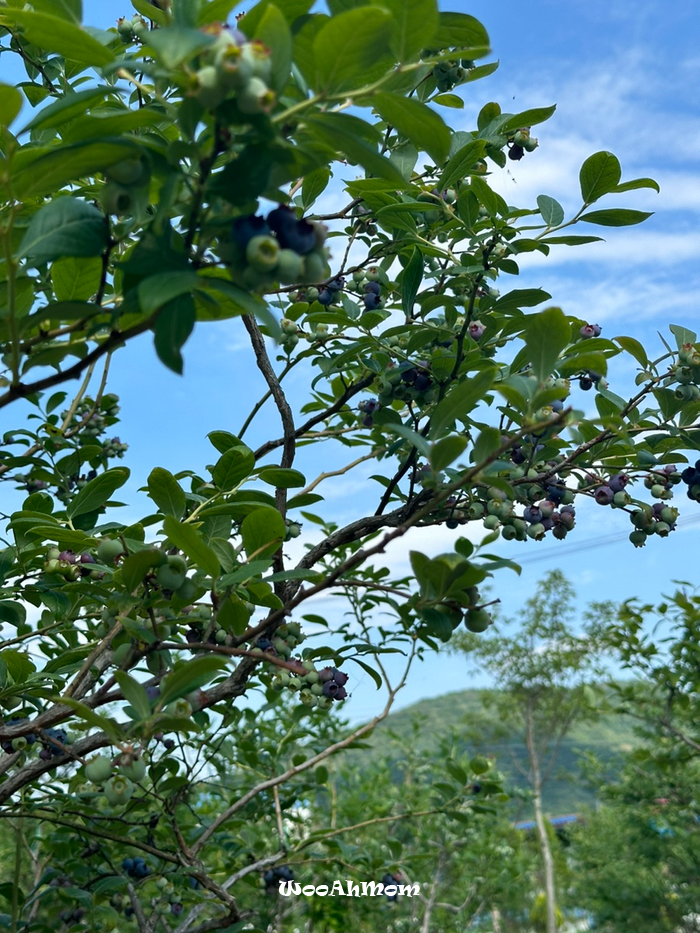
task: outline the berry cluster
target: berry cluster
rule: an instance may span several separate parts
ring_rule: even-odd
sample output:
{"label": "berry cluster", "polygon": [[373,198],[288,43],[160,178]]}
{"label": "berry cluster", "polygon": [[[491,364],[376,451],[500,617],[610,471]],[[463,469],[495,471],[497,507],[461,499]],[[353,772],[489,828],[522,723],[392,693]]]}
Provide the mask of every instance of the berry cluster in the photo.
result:
{"label": "berry cluster", "polygon": [[[327,231],[325,225],[299,217],[292,208],[281,204],[265,217],[255,214],[238,217],[233,223],[229,240],[220,244],[220,255],[231,267],[233,273],[246,288],[263,291],[277,284],[316,283],[326,279],[330,273],[325,242]],[[317,295],[322,304],[331,304],[334,292],[342,289],[342,280],[332,280]]]}
{"label": "berry cluster", "polygon": [[353,281],[356,287],[362,290],[362,300],[365,310],[370,311],[383,308],[382,289],[378,267],[368,267],[370,268],[358,270],[353,273]]}
{"label": "berry cluster", "polygon": [[53,546],[47,553],[47,557],[43,569],[45,573],[59,575],[67,581],[76,581],[82,576],[88,576],[94,579],[100,579],[104,575],[102,571],[91,569],[97,562],[96,557],[87,551],[77,556],[71,549],[61,550]]}
{"label": "berry cluster", "polygon": [[688,486],[687,494],[688,498],[696,502],[700,502],[700,460],[698,460],[693,467],[686,468],[681,474],[682,482]]}
{"label": "berry cluster", "polygon": [[123,458],[124,454],[128,449],[128,445],[122,442],[119,437],[114,437],[107,440],[102,443],[102,450],[100,456],[105,459],[116,458]]}
{"label": "berry cluster", "polygon": [[122,870],[126,872],[128,876],[136,880],[140,880],[149,876],[153,871],[143,858],[139,857],[133,858],[128,857],[123,859],[121,864]]}
{"label": "berry cluster", "polygon": [[212,23],[202,30],[215,37],[215,41],[200,57],[201,66],[192,77],[192,85],[188,92],[196,98],[203,107],[212,110],[228,99],[235,98],[238,110],[244,115],[270,114],[276,102],[276,96],[268,84],[272,75],[271,50],[258,40],[250,40],[239,30],[220,23]]}
{"label": "berry cluster", "polygon": [[530,135],[530,128],[526,127],[518,130],[507,142],[508,152],[508,158],[515,161],[521,160],[524,156],[525,152],[532,152],[537,148],[539,144],[538,140]]}
{"label": "berry cluster", "polygon": [[285,865],[266,870],[263,875],[263,882],[265,886],[265,890],[266,894],[271,895],[277,893],[279,889],[279,881],[290,882],[294,881],[294,876],[293,872],[289,866]]}
{"label": "berry cluster", "polygon": [[437,90],[441,93],[447,92],[465,81],[468,75],[468,71],[474,67],[474,61],[466,59],[439,62],[435,65],[432,72]]}
{"label": "berry cluster", "polygon": [[[34,733],[28,733],[27,735],[17,737],[11,740],[4,740],[1,746],[4,752],[10,754],[18,751],[22,751],[27,747],[33,745],[36,741],[36,737]],[[27,718],[12,717],[4,722],[7,727],[20,725],[29,721]]]}
{"label": "berry cluster", "polygon": [[293,692],[299,692],[300,701],[307,707],[328,710],[334,701],[344,701],[348,695],[345,688],[349,678],[346,673],[330,666],[317,671],[313,661],[292,657],[293,650],[306,639],[298,623],[290,622],[279,626],[271,639],[266,637],[258,638],[250,653],[262,656],[267,655],[284,659],[289,663],[284,669],[278,669],[271,683],[272,689],[279,692],[288,689]]}
{"label": "berry cluster", "polygon": [[678,355],[678,363],[670,368],[670,383],[677,383],[674,394],[679,401],[691,402],[700,399],[700,353],[693,344],[688,343],[681,346]]}
{"label": "berry cluster", "polygon": [[[388,887],[395,887],[403,882],[403,876],[398,872],[393,873],[386,872],[381,879],[381,883],[385,889]],[[396,902],[398,897],[398,892],[393,894],[386,894],[387,900],[391,902]]]}
{"label": "berry cluster", "polygon": [[397,365],[389,365],[378,383],[378,403],[383,406],[389,406],[394,401],[398,400],[402,401],[410,400],[422,405],[427,405],[435,401],[436,395],[435,387],[436,381],[431,373],[431,364],[429,360],[419,360],[414,363],[405,360]]}
{"label": "berry cluster", "polygon": [[[118,396],[114,394],[104,395],[99,404],[89,397],[84,397],[74,410],[67,428],[81,434],[85,438],[90,440],[102,434],[108,426],[114,423],[117,419],[120,409]],[[68,416],[70,411],[66,410],[60,414],[64,421]]]}

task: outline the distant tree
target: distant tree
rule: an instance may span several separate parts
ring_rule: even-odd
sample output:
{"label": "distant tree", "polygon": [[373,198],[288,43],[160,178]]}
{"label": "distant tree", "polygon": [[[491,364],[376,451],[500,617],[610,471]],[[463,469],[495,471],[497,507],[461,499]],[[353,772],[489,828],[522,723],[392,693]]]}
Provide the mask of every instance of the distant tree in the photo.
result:
{"label": "distant tree", "polygon": [[555,769],[562,741],[575,724],[598,715],[590,684],[600,674],[600,615],[610,613],[610,606],[591,607],[587,613],[578,613],[575,590],[560,571],[554,571],[540,583],[534,596],[526,601],[520,617],[505,624],[518,626],[517,631],[505,633],[505,625],[497,624],[486,635],[479,638],[461,633],[452,642],[453,649],[464,653],[490,674],[497,689],[488,694],[505,727],[522,738],[526,754],[514,764],[531,789],[543,871],[547,933],[556,933],[558,923],[555,866],[550,835],[542,803],[543,788]]}
{"label": "distant tree", "polygon": [[672,768],[660,768],[653,758],[641,762],[638,751],[627,755],[621,777],[614,784],[601,787],[602,807],[587,817],[585,824],[575,830],[570,851],[573,900],[593,917],[595,929],[605,933],[627,933],[631,930],[643,930],[647,933],[698,933],[700,926],[700,811],[697,798],[700,770],[698,761],[676,762]]}

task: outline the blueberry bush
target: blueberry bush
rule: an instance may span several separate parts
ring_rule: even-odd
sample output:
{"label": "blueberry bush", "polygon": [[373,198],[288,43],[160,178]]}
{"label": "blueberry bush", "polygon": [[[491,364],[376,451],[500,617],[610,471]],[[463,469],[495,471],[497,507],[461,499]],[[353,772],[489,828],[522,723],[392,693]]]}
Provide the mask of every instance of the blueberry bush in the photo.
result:
{"label": "blueberry bush", "polygon": [[[488,549],[500,537],[528,545],[573,534],[578,504],[613,511],[637,548],[673,532],[678,514],[673,491],[698,499],[699,484],[682,469],[700,439],[700,354],[694,333],[677,324],[660,355],[547,304],[547,291],[507,286],[529,253],[576,247],[599,238],[569,229],[638,224],[649,215],[617,205],[617,195],[657,184],[646,178],[622,181],[618,158],[606,150],[588,156],[580,170],[581,209],[571,216],[547,193],[521,208],[509,205],[488,182],[511,161],[538,159],[536,128],[553,116],[554,105],[512,113],[485,102],[472,131],[454,130],[446,120],[473,83],[495,71],[484,26],[466,13],[439,11],[434,0],[329,0],[327,11],[312,11],[311,0],[261,0],[237,16],[232,0],[132,0],[136,13],[98,28],[82,25],[81,0],[0,3],[1,55],[20,60],[27,79],[0,86],[0,337],[3,365],[0,407],[21,413],[2,439],[0,476],[23,494],[4,520],[0,570],[1,815],[15,840],[1,923],[12,931],[78,930],[204,931],[260,928],[265,888],[303,857],[286,843],[285,820],[299,820],[315,865],[329,858],[328,827],[307,831],[301,812],[333,755],[358,743],[387,714],[415,659],[447,642],[458,626],[482,633],[492,620],[479,586],[508,562]],[[182,374],[186,341],[195,327],[220,327],[223,320],[238,325],[265,387],[263,397],[230,424],[208,435],[214,461],[206,475],[155,465],[143,482],[151,503],[140,521],[120,522],[117,494],[130,478],[117,425],[120,401],[109,389],[109,360],[142,334],[153,334],[154,362]],[[375,717],[351,730],[336,719],[360,674],[374,680],[387,696]],[[325,482],[371,466],[374,471],[349,523],[324,498]],[[414,542],[411,577],[397,577],[380,557],[391,542],[407,537]],[[431,559],[419,550],[421,527],[472,528],[468,536],[445,535],[447,552]],[[638,368],[636,388],[624,398],[608,387],[619,355],[630,355]],[[243,438],[267,401],[275,408],[263,443],[250,447]],[[313,611],[313,596],[342,596],[350,617],[326,618]],[[386,654],[403,654],[404,673],[388,676]],[[314,209],[322,195],[338,202],[330,213]],[[288,390],[290,376],[306,386],[302,400]],[[344,862],[360,865],[361,853],[349,847]],[[450,808],[470,812],[467,792]],[[301,557],[288,556],[306,529]]]}

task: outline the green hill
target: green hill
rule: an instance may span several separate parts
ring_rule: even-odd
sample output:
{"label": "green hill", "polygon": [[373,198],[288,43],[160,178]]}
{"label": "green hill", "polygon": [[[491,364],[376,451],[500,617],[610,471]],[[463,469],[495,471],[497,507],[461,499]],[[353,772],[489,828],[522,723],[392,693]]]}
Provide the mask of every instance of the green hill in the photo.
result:
{"label": "green hill", "polygon": [[[371,748],[364,753],[374,758],[399,757],[399,748],[409,742],[416,750],[427,750],[439,756],[442,741],[452,741],[453,756],[484,754],[495,757],[496,767],[505,774],[509,790],[527,789],[527,782],[519,772],[516,763],[526,767],[527,758],[525,745],[520,737],[504,733],[496,711],[486,703],[490,692],[469,690],[424,700],[390,715],[375,731]],[[550,778],[545,786],[544,797],[545,808],[550,815],[570,813],[595,804],[595,794],[582,778],[581,757],[590,752],[609,765],[610,774],[614,773],[616,755],[639,744],[630,719],[619,715],[606,715],[595,722],[576,725],[562,742]],[[518,817],[527,818],[532,811],[529,802],[514,799]]]}

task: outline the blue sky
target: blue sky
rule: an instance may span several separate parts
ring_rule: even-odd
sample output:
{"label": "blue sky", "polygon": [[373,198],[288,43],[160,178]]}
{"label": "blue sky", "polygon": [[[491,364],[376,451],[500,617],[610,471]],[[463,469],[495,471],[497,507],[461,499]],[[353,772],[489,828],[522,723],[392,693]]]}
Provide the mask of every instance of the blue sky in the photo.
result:
{"label": "blue sky", "polygon": [[[700,284],[700,183],[700,116],[696,102],[700,71],[700,20],[695,2],[558,2],[554,0],[479,2],[440,5],[476,15],[488,29],[500,67],[494,76],[461,88],[465,110],[442,110],[456,129],[471,129],[481,105],[495,99],[511,113],[557,102],[555,117],[536,131],[541,147],[531,156],[494,173],[489,181],[512,203],[533,207],[538,194],[552,194],[569,210],[578,209],[578,170],[582,161],[595,150],[610,149],[622,160],[623,180],[648,175],[658,179],[662,192],[638,191],[603,201],[600,206],[621,206],[656,212],[643,226],[621,229],[582,227],[577,232],[604,235],[607,242],[574,249],[561,247],[547,259],[533,258],[524,264],[519,280],[503,277],[499,288],[540,286],[567,312],[602,325],[607,338],[624,334],[639,338],[652,353],[663,353],[657,330],[668,336],[668,323],[698,326],[697,297]],[[215,456],[204,435],[215,428],[237,432],[249,405],[265,390],[249,356],[240,321],[200,325],[185,349],[185,378],[177,377],[158,364],[147,336],[113,359],[110,387],[121,396],[123,422],[118,431],[131,447],[124,463],[133,470],[132,493],[155,465],[202,470]],[[595,545],[603,537],[630,531],[623,515],[594,506],[580,510],[577,528],[560,549],[554,540],[518,546],[499,542],[490,549],[515,559],[524,558],[521,578],[503,570],[495,585],[506,615],[514,615],[544,574],[559,566],[575,584],[582,600],[641,598],[654,602],[679,579],[696,582],[698,527],[681,520],[678,531],[665,541],[656,539],[639,551],[625,541]],[[478,684],[460,658],[429,660],[418,668],[400,704]],[[328,486],[327,504],[339,524],[357,516],[364,497],[370,503],[376,487],[367,481],[371,468]],[[419,532],[387,554],[387,560],[399,573],[407,569],[407,549],[418,547],[432,554],[448,550],[456,533],[441,529]],[[128,2],[86,0],[85,23],[106,28],[131,10]],[[357,684],[349,713],[357,719],[377,709],[371,681],[365,676]],[[633,367],[620,358],[612,363],[609,387],[623,395],[633,376]],[[274,411],[265,409],[251,434],[251,442],[277,430]],[[700,506],[682,498],[683,518],[700,515]],[[290,396],[300,400],[305,381],[301,375],[291,383]],[[12,81],[16,74],[2,55],[0,75]],[[2,417],[1,429],[16,425],[16,411]],[[292,551],[300,554],[306,534]],[[337,612],[330,599],[322,609]],[[316,476],[307,460],[307,479]]]}

